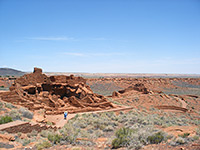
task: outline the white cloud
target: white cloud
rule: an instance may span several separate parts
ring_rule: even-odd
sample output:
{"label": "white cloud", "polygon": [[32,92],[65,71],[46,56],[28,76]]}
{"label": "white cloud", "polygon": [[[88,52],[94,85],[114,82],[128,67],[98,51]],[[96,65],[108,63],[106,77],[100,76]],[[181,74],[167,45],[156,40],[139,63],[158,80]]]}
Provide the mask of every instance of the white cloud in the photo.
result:
{"label": "white cloud", "polygon": [[34,40],[38,40],[51,41],[65,41],[74,40],[74,38],[68,37],[30,37],[32,38],[28,38],[26,39]]}

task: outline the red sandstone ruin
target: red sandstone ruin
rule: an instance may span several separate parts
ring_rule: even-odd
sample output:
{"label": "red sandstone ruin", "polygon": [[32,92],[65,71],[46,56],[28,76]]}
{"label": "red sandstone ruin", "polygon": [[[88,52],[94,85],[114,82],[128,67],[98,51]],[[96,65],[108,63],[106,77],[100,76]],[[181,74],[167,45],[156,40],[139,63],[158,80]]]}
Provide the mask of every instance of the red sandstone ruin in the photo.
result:
{"label": "red sandstone ruin", "polygon": [[76,77],[72,75],[68,76],[61,75],[57,76],[51,76],[49,77],[42,73],[42,69],[38,68],[34,68],[33,73],[23,75],[23,76],[15,80],[14,84],[10,87],[10,91],[8,92],[1,93],[1,99],[8,102],[26,107],[31,110],[44,109],[46,114],[60,114],[67,110],[70,113],[81,112],[101,110],[113,108],[113,104],[107,100],[104,96],[100,95],[94,93],[86,83],[86,79],[80,77]]}
{"label": "red sandstone ruin", "polygon": [[144,94],[148,94],[150,91],[143,85],[145,84],[139,83],[138,83],[133,86],[129,86],[129,87],[122,90],[116,91],[115,90],[112,94],[112,97],[120,97],[120,95],[131,91],[134,90],[140,92]]}

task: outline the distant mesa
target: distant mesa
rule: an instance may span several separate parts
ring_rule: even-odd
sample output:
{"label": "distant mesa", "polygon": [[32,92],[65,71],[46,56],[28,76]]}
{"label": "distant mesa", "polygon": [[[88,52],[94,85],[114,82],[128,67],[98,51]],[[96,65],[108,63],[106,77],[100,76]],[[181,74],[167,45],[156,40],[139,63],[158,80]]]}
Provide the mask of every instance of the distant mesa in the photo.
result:
{"label": "distant mesa", "polygon": [[0,76],[21,76],[25,74],[26,73],[15,69],[7,68],[0,68]]}

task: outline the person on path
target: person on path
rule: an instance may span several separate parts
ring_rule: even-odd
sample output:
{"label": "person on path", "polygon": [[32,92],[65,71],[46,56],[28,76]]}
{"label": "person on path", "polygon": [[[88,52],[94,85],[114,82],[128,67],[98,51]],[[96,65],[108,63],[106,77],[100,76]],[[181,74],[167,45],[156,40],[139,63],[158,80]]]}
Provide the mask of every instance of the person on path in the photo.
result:
{"label": "person on path", "polygon": [[66,110],[64,113],[64,119],[66,120],[68,113]]}

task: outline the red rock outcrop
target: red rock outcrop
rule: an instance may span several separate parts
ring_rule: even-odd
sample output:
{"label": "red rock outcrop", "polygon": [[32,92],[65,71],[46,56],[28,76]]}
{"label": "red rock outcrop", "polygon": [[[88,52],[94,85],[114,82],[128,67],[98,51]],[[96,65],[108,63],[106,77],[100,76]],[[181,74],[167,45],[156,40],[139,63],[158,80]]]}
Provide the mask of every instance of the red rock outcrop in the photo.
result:
{"label": "red rock outcrop", "polygon": [[38,68],[34,68],[33,73],[23,75],[23,76],[15,80],[14,84],[10,88],[10,92],[5,92],[0,95],[3,100],[9,102],[27,107],[31,110],[44,109],[46,110],[46,114],[59,114],[64,112],[62,111],[67,111],[71,113],[75,112],[100,110],[105,109],[109,109],[114,107],[111,102],[108,101],[104,96],[93,93],[90,87],[86,84],[86,80],[81,77],[76,77],[72,75],[68,76],[61,75],[57,76],[51,76],[49,77],[42,73],[42,69]]}
{"label": "red rock outcrop", "polygon": [[144,94],[148,94],[149,92],[149,90],[143,85],[145,84],[139,83],[138,83],[133,86],[129,86],[128,88],[121,90],[117,91],[119,92],[114,91],[112,95],[112,97],[119,97],[121,93],[122,94],[133,90],[139,91],[137,92],[142,92]]}
{"label": "red rock outcrop", "polygon": [[144,94],[148,94],[149,93],[148,89],[143,85],[145,84],[139,83],[137,84],[135,84],[133,88],[135,90],[143,93]]}

